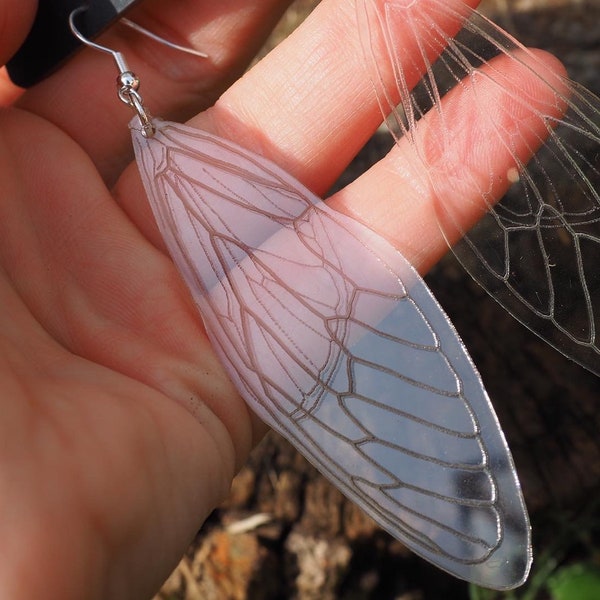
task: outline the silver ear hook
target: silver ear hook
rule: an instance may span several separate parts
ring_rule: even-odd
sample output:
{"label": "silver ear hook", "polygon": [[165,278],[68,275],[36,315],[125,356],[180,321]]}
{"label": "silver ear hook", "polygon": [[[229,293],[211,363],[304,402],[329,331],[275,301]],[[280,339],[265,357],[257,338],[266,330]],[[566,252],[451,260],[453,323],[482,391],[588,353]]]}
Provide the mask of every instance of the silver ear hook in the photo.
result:
{"label": "silver ear hook", "polygon": [[[140,122],[143,136],[149,138],[153,136],[155,132],[151,117],[145,107],[138,91],[140,84],[139,78],[130,70],[122,53],[101,45],[87,38],[80,32],[75,23],[76,16],[88,9],[85,5],[72,11],[69,16],[69,25],[72,32],[82,43],[91,48],[112,55],[119,70],[117,81],[118,95],[120,100],[135,110]],[[121,22],[141,33],[171,48],[204,58],[208,56],[196,50],[175,44],[158,36],[128,19],[122,19]]]}
{"label": "silver ear hook", "polygon": [[119,75],[117,79],[118,95],[121,101],[122,101],[134,109],[139,119],[144,137],[153,137],[155,130],[150,116],[145,108],[141,97],[138,91],[140,83],[138,78],[129,68],[122,53],[111,49],[101,45],[88,39],[80,32],[75,23],[75,17],[88,8],[84,6],[73,10],[69,16],[69,26],[74,35],[83,43],[87,46],[99,51],[110,54],[114,59],[119,70]]}
{"label": "silver ear hook", "polygon": [[207,54],[186,46],[179,45],[161,37],[127,18],[124,17],[120,19],[119,23],[123,24],[140,33],[152,39],[157,42],[175,50],[190,54],[202,58],[208,58]]}
{"label": "silver ear hook", "polygon": [[87,6],[82,6],[75,9],[69,14],[69,25],[72,32],[81,42],[87,46],[102,52],[104,52],[112,55],[121,73],[125,72],[129,70],[122,53],[103,46],[87,38],[80,32],[75,23],[75,17],[79,14],[87,10]]}

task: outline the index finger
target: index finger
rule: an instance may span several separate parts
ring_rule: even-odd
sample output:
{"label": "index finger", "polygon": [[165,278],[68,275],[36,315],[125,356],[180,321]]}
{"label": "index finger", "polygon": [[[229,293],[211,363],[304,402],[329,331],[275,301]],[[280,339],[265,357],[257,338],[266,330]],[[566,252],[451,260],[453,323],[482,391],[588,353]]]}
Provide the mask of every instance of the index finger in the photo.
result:
{"label": "index finger", "polygon": [[[214,109],[193,123],[237,141],[277,162],[318,193],[325,192],[382,121],[381,109],[392,108],[402,94],[408,94],[433,61],[452,40],[470,13],[462,0],[448,0],[441,11],[439,0],[357,0],[356,5],[332,1],[320,4],[308,21],[292,36],[223,96]],[[401,141],[401,146],[366,175],[331,199],[336,206],[368,223],[395,244],[423,273],[448,249],[434,209],[437,200],[453,187],[444,202],[465,205],[457,214],[457,232],[466,230],[483,211],[493,195],[497,200],[507,187],[498,184],[484,196],[480,189],[493,174],[506,174],[518,159],[526,162],[547,134],[547,117],[561,113],[555,91],[544,81],[544,73],[559,86],[562,67],[546,54],[527,54],[515,61],[515,54],[482,66],[466,84],[444,99],[432,95],[434,109],[427,120]],[[375,7],[390,18],[383,24],[373,16],[365,19],[365,10]],[[386,108],[372,86],[373,68],[376,86],[388,91]],[[435,157],[436,142],[447,144],[444,160]],[[465,178],[463,187],[450,186],[449,176]],[[433,187],[424,175],[427,169],[441,185]],[[365,60],[364,45],[369,45],[371,62]],[[381,37],[378,27],[384,28],[388,39]],[[390,57],[390,44],[397,51]],[[423,147],[428,155],[422,161]]]}

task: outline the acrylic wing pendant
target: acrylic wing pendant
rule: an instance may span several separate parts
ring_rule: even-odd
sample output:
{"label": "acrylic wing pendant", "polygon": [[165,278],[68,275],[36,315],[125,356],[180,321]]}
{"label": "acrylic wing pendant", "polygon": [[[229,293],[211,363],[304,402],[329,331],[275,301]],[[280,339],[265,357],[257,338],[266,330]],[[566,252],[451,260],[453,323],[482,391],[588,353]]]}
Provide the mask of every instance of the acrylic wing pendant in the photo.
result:
{"label": "acrylic wing pendant", "polygon": [[[436,212],[443,233],[466,270],[510,313],[558,350],[596,374],[600,374],[600,346],[597,334],[600,318],[600,100],[580,86],[554,74],[534,56],[493,23],[457,0],[357,0],[358,20],[367,65],[382,111],[399,147],[411,148],[437,197]],[[475,158],[484,142],[506,158],[495,163],[483,156],[477,165]],[[479,223],[468,232],[464,226],[466,210],[478,211]],[[467,167],[458,147],[469,136],[467,153],[474,162]],[[428,121],[436,121],[434,136],[423,135]],[[502,201],[494,205],[501,188],[508,190]],[[520,85],[517,73],[526,74],[527,84]],[[469,97],[462,105],[452,98]]]}
{"label": "acrylic wing pendant", "polygon": [[363,225],[331,209],[280,168],[230,142],[179,124],[156,121],[156,134],[149,140],[133,129],[134,145],[143,181],[165,241],[198,306],[212,342],[239,391],[254,412],[289,440],[326,476],[382,526],[417,553],[458,577],[496,588],[511,588],[525,579],[531,558],[528,519],[511,456],[481,380],[450,322],[415,271],[391,245]]}

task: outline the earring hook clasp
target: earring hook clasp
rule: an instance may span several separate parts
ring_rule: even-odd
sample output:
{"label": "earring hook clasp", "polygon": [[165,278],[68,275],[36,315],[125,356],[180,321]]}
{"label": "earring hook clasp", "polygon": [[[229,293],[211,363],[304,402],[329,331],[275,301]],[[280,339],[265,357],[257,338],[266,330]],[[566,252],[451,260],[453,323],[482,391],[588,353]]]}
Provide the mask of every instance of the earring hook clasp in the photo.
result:
{"label": "earring hook clasp", "polygon": [[82,6],[75,9],[69,14],[69,25],[72,32],[77,38],[80,41],[85,45],[96,50],[112,55],[116,63],[120,73],[130,71],[122,53],[107,47],[101,45],[89,39],[83,35],[75,23],[75,19],[77,15],[87,10],[87,6]]}
{"label": "earring hook clasp", "polygon": [[[84,45],[94,49],[111,55],[115,61],[119,72],[117,80],[118,95],[120,100],[134,109],[140,121],[143,136],[148,138],[154,135],[155,129],[150,115],[146,109],[138,91],[140,84],[139,78],[130,69],[122,53],[97,43],[84,36],[75,23],[75,17],[88,9],[85,5],[73,10],[69,16],[69,25],[72,32]],[[127,19],[123,18],[121,22],[148,37],[171,48],[203,58],[207,58],[207,55],[194,49],[178,45],[163,38]]]}
{"label": "earring hook clasp", "polygon": [[76,26],[75,19],[77,15],[87,10],[87,7],[83,6],[72,11],[69,16],[69,25],[72,32],[82,43],[91,48],[111,55],[115,61],[120,74],[117,79],[118,95],[119,99],[132,108],[136,113],[139,119],[143,136],[149,138],[153,136],[155,132],[155,128],[150,115],[144,106],[143,101],[138,91],[140,84],[138,77],[129,68],[122,53],[107,47],[101,45],[85,37]]}

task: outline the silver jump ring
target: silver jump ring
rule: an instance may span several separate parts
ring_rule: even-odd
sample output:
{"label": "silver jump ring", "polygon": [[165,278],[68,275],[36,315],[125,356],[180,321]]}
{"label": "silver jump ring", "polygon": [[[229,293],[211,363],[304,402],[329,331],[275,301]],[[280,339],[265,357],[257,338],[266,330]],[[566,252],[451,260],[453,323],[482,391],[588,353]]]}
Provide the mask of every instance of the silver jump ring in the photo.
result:
{"label": "silver jump ring", "polygon": [[146,138],[152,137],[155,133],[155,129],[150,116],[143,104],[141,97],[138,92],[133,89],[125,87],[123,87],[117,92],[120,99],[134,109],[140,121],[142,134]]}

